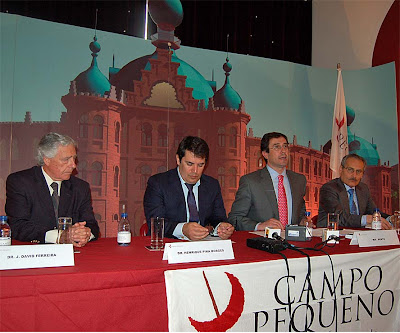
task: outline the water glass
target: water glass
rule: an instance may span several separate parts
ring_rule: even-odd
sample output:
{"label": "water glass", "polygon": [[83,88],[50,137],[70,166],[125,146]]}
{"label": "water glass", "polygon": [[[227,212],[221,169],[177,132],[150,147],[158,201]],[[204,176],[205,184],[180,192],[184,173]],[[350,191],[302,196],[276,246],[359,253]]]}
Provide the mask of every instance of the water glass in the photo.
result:
{"label": "water glass", "polygon": [[339,222],[339,217],[340,217],[339,213],[330,213],[328,214],[327,229],[330,230],[338,230]]}
{"label": "water glass", "polygon": [[57,226],[58,234],[56,243],[59,244],[68,244],[72,243],[71,234],[72,218],[70,217],[59,217],[57,222]]}
{"label": "water glass", "polygon": [[158,217],[152,217],[151,220],[151,248],[153,249],[160,250],[164,248],[164,218]]}

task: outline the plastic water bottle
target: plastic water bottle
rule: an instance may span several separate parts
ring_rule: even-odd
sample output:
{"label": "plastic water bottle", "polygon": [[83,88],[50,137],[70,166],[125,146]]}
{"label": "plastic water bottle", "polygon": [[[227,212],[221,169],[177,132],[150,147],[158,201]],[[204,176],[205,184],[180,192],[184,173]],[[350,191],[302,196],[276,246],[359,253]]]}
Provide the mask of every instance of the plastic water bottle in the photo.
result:
{"label": "plastic water bottle", "polygon": [[312,222],[311,219],[311,212],[307,211],[304,214],[305,226],[308,227],[310,226]]}
{"label": "plastic water bottle", "polygon": [[119,222],[118,227],[117,241],[120,246],[126,246],[130,245],[131,241],[131,227],[129,222],[127,213],[125,213],[125,205],[123,205],[121,216],[121,218]]}
{"label": "plastic water bottle", "polygon": [[0,215],[0,246],[10,246],[11,244],[11,229],[8,223],[7,222],[7,216],[2,215],[1,217]]}
{"label": "plastic water bottle", "polygon": [[371,228],[375,230],[380,230],[382,228],[381,225],[381,216],[380,212],[378,208],[375,208],[373,213],[372,215],[372,219]]}

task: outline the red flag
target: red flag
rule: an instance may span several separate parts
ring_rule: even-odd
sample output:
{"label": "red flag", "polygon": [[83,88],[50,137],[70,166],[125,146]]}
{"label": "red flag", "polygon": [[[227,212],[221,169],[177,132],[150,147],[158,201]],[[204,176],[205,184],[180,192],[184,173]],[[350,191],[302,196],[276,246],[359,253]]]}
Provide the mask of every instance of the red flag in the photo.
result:
{"label": "red flag", "polygon": [[339,169],[342,158],[349,153],[348,146],[347,121],[346,110],[346,106],[343,85],[341,70],[338,65],[337,87],[334,110],[333,118],[332,133],[331,143],[332,143],[330,155],[330,168],[332,171],[332,178],[336,178],[339,177]]}

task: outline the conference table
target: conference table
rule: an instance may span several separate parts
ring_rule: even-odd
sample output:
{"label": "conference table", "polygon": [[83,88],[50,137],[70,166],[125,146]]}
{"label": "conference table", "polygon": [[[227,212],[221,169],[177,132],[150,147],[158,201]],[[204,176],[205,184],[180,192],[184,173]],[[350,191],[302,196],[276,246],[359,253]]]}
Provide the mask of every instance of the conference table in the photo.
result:
{"label": "conference table", "polygon": [[[247,247],[246,239],[258,236],[242,230],[242,232],[235,232],[232,236],[235,259],[218,261],[178,264],[170,264],[162,259],[163,253],[158,251],[150,251],[144,247],[150,244],[150,237],[133,237],[131,246],[119,246],[114,238],[101,238],[86,245],[75,254],[75,266],[10,270],[0,271],[0,331],[168,331],[168,319],[167,302],[164,272],[170,270],[261,262],[280,260],[284,263],[281,256]],[[342,239],[338,245],[323,248],[329,255],[374,251],[381,251],[398,248],[400,246],[387,246],[364,248],[349,245],[349,239]],[[320,242],[321,238],[314,237],[310,242],[291,242],[295,245],[311,247]],[[302,257],[299,252],[286,250],[285,255],[289,258]],[[311,256],[325,255],[320,252],[308,251]],[[13,240],[13,245],[26,244]],[[178,240],[167,239],[166,242],[173,242]]]}

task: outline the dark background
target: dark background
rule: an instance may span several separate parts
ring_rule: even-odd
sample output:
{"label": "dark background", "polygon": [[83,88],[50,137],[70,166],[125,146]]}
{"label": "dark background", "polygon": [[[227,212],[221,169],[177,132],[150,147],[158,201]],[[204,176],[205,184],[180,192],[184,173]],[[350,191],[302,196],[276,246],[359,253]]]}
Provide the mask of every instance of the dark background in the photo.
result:
{"label": "dark background", "polygon": [[[175,35],[182,41],[182,45],[222,51],[227,51],[227,34],[229,34],[229,52],[263,57],[288,61],[302,64],[311,65],[312,15],[312,0],[292,1],[288,0],[272,1],[236,1],[222,0],[218,1],[198,0],[181,0],[184,14],[182,23],[175,31]],[[96,9],[98,9],[97,29],[144,38],[145,0],[114,1],[38,1],[0,0],[0,11],[39,19],[90,28],[95,28]],[[149,17],[149,36],[156,32],[156,27]]]}

